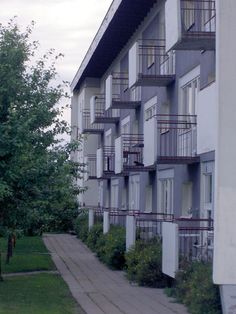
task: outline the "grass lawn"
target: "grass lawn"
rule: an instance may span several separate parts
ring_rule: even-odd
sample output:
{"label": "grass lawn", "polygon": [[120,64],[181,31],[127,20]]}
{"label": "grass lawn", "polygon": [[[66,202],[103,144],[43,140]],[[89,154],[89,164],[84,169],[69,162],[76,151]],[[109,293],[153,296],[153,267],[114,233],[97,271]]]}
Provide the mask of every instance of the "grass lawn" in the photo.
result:
{"label": "grass lawn", "polygon": [[2,273],[21,272],[43,270],[55,270],[55,266],[51,259],[51,258],[41,238],[39,237],[23,237],[19,239],[17,239],[15,250],[14,248],[13,252],[13,256],[10,260],[10,262],[7,266],[5,262],[6,259],[7,239],[3,238],[0,239],[0,247],[2,253],[3,251],[2,258]]}
{"label": "grass lawn", "polygon": [[0,314],[72,314],[85,314],[79,307],[71,295],[68,288],[60,276],[51,274],[37,274],[37,275],[13,277],[6,278],[3,282],[0,282]]}

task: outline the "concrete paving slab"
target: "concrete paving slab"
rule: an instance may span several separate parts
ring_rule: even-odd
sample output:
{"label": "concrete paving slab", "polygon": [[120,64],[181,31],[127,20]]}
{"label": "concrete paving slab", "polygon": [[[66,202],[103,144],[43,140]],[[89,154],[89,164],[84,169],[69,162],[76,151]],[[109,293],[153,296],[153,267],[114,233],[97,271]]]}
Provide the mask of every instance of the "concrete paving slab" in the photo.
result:
{"label": "concrete paving slab", "polygon": [[138,287],[130,284],[122,271],[113,271],[109,269],[99,261],[91,251],[79,240],[74,236],[63,234],[44,234],[44,241],[50,252],[53,260],[59,272],[69,287],[74,297],[87,314],[179,314],[189,314],[183,305],[173,303],[171,299],[166,296],[161,289],[157,289]]}

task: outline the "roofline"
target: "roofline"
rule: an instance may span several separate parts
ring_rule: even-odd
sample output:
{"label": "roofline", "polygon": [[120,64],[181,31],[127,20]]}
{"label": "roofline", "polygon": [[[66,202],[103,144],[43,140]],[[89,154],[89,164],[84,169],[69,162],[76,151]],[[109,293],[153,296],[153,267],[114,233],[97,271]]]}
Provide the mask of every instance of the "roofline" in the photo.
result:
{"label": "roofline", "polygon": [[108,27],[114,16],[121,3],[124,0],[113,0],[96,34],[79,68],[75,76],[72,81],[71,85],[70,86],[72,91],[74,90],[78,83],[91,58],[95,51],[100,41]]}

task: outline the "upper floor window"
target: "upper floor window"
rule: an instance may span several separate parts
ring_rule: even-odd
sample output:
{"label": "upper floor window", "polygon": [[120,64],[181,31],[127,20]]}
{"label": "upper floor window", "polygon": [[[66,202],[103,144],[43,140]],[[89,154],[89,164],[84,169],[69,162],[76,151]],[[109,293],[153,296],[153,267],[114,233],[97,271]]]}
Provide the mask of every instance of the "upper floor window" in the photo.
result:
{"label": "upper floor window", "polygon": [[152,118],[156,113],[156,105],[154,105],[150,107],[145,110],[145,119],[146,121]]}
{"label": "upper floor window", "polygon": [[182,114],[187,115],[196,115],[196,109],[198,95],[199,89],[199,77],[197,77],[182,87]]}

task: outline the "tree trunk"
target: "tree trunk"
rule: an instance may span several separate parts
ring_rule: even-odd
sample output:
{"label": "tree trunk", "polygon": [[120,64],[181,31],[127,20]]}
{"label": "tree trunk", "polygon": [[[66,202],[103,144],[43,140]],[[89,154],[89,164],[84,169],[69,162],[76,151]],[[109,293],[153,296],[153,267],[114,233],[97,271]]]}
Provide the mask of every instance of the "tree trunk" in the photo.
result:
{"label": "tree trunk", "polygon": [[2,255],[0,250],[0,281],[3,281],[2,272]]}
{"label": "tree trunk", "polygon": [[6,260],[6,264],[9,264],[10,258],[11,256],[12,258],[13,250],[12,235],[13,234],[9,234],[8,239],[7,253]]}

